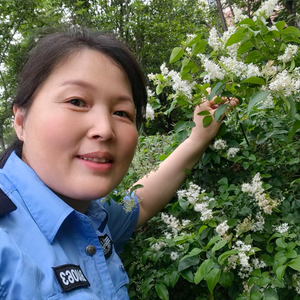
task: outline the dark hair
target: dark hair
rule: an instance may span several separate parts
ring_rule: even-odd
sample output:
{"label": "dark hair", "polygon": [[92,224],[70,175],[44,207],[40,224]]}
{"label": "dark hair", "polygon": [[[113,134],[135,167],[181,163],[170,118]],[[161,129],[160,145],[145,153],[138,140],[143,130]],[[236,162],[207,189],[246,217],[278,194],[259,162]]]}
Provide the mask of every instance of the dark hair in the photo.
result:
{"label": "dark hair", "polygon": [[[65,30],[45,35],[30,52],[21,72],[19,76],[19,81],[16,94],[13,100],[12,104],[25,109],[25,113],[29,110],[34,99],[34,93],[38,88],[48,77],[54,69],[60,62],[71,54],[86,48],[95,50],[109,57],[123,69],[129,79],[132,89],[133,98],[136,110],[136,120],[137,128],[139,128],[144,120],[147,101],[147,95],[144,75],[139,65],[134,56],[126,46],[115,37],[102,32],[79,28],[72,28],[74,29]],[[5,161],[12,151],[16,150],[20,153],[22,146],[22,142],[17,140],[0,156],[0,168],[4,165]]]}

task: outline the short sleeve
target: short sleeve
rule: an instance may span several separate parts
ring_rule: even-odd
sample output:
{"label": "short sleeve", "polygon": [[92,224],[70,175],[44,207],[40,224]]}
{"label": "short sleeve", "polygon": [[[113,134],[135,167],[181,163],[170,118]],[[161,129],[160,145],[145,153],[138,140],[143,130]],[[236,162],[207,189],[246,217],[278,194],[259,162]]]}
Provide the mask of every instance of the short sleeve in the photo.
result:
{"label": "short sleeve", "polygon": [[139,214],[139,207],[138,198],[134,194],[130,194],[132,195],[124,198],[125,201],[130,201],[134,200],[135,205],[133,207],[129,212],[125,211],[124,206],[119,204],[111,199],[110,204],[108,201],[104,203],[104,207],[108,214],[108,225],[114,245],[115,249],[117,253],[121,253],[126,242],[131,238],[132,234],[135,229],[138,220]]}

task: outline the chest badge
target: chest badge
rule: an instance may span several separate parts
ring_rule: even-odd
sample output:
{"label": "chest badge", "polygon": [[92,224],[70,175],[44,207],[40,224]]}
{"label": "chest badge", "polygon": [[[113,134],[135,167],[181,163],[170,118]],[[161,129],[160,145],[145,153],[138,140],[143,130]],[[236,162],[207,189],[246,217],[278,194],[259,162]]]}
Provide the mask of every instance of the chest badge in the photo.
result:
{"label": "chest badge", "polygon": [[102,247],[105,258],[107,259],[111,256],[113,248],[113,243],[109,236],[106,234],[103,236],[98,236],[98,238]]}
{"label": "chest badge", "polygon": [[63,290],[63,291],[67,292],[77,288],[90,286],[90,284],[80,268],[80,266],[71,264],[67,264],[59,266],[55,267],[52,267],[54,271],[56,277],[59,283]]}

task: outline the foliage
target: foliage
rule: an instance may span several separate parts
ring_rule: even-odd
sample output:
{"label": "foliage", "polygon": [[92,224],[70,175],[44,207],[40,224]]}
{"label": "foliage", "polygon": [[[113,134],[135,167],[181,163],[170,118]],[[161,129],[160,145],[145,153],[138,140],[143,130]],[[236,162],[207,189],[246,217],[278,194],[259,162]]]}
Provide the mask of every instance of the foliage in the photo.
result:
{"label": "foliage", "polygon": [[[300,195],[299,182],[300,118],[299,111],[300,71],[299,30],[280,21],[268,28],[265,21],[269,12],[264,5],[254,13],[254,18],[250,19],[241,15],[239,23],[219,37],[213,28],[207,41],[200,34],[190,37],[172,51],[170,61],[179,71],[171,70],[163,63],[160,74],[149,74],[156,85],[156,94],[168,91],[169,106],[166,112],[155,95],[151,100],[155,113],[171,114],[177,108],[187,117],[174,127],[174,146],[186,138],[192,125],[190,119],[193,106],[213,97],[220,105],[214,116],[217,120],[225,111],[227,117],[217,137],[171,202],[161,214],[153,219],[135,235],[124,254],[124,262],[131,279],[129,288],[131,299],[267,299],[300,299],[300,260],[299,219]],[[239,107],[234,111],[229,113],[221,100],[225,97],[235,97],[239,99]],[[205,126],[209,126],[213,116],[203,112]],[[152,140],[154,154],[165,146]],[[148,149],[141,146],[140,153]],[[144,155],[143,166],[147,162]],[[265,5],[272,4],[270,0]]]}

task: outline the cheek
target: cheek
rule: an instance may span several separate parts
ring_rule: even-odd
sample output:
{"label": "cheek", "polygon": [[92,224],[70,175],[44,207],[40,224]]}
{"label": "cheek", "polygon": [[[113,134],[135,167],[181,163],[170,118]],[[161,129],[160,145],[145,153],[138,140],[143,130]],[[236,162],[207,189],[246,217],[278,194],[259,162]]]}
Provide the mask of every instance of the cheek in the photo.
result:
{"label": "cheek", "polygon": [[39,146],[39,148],[43,147],[43,151],[47,152],[52,151],[57,148],[62,148],[69,142],[69,138],[72,136],[72,132],[76,132],[74,126],[71,128],[59,117],[52,116],[50,117],[46,115],[42,115],[38,118],[37,118],[31,122],[29,122],[25,128],[27,135],[27,141],[32,143],[33,140],[35,146]]}

